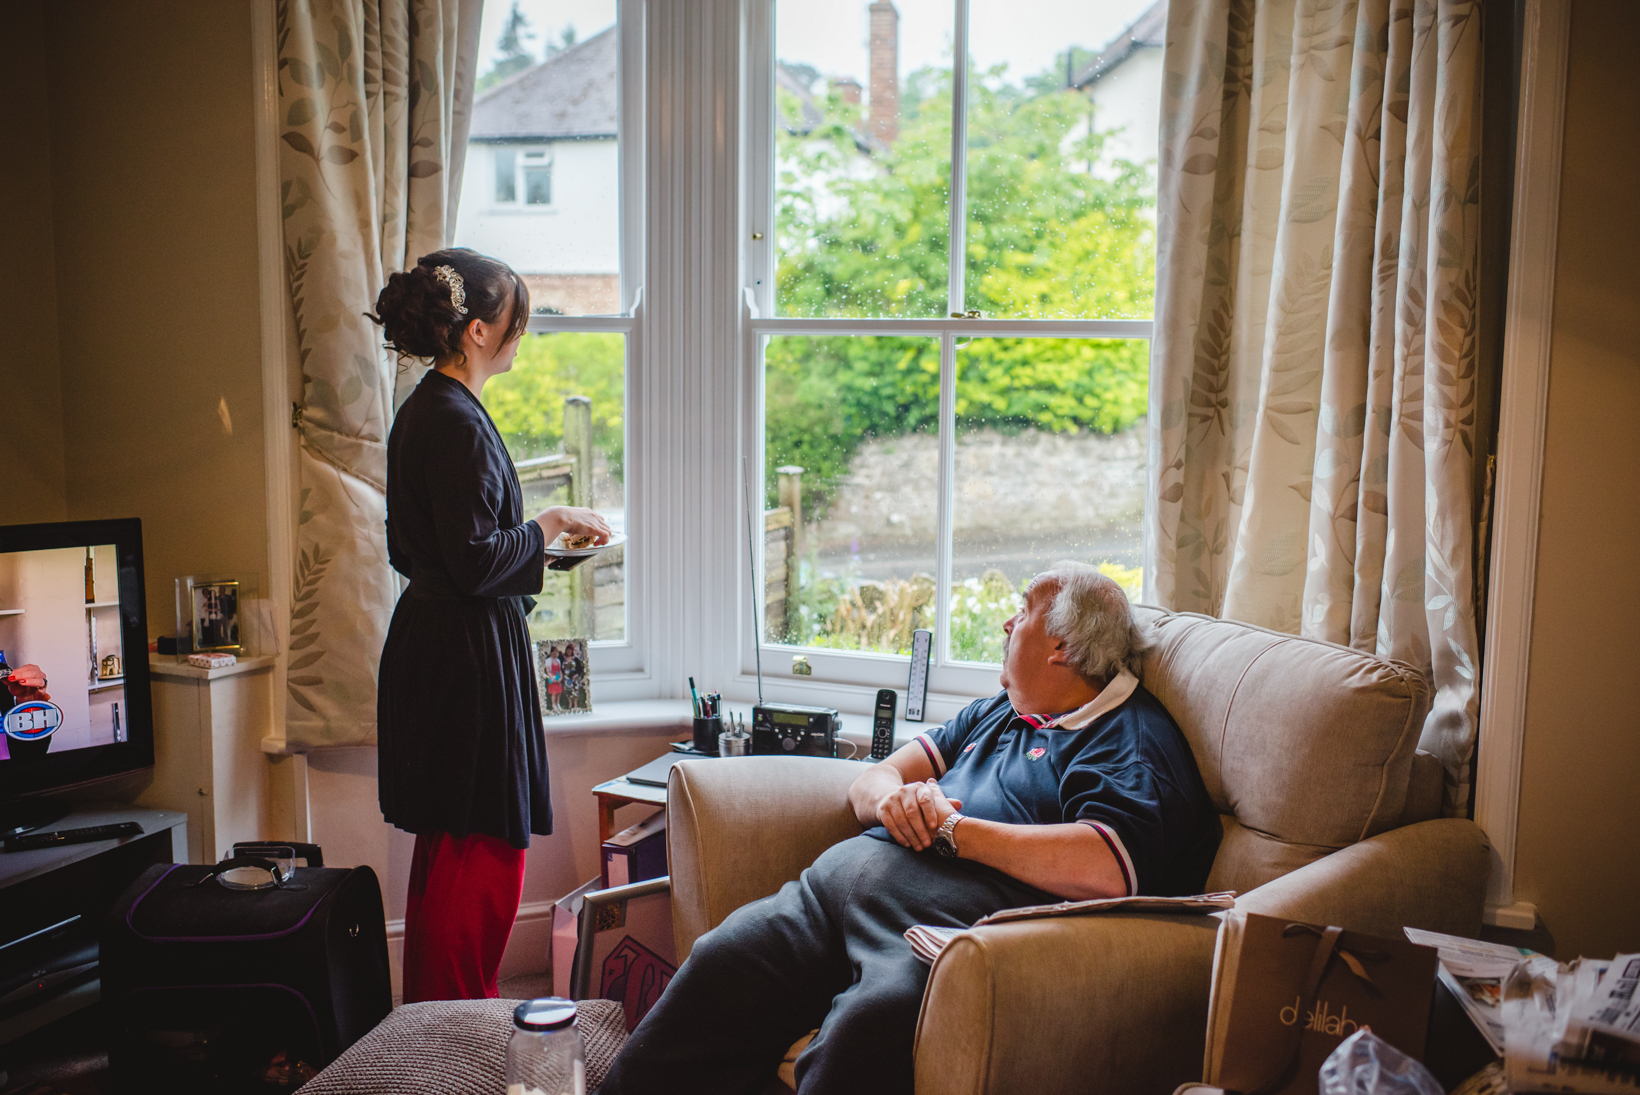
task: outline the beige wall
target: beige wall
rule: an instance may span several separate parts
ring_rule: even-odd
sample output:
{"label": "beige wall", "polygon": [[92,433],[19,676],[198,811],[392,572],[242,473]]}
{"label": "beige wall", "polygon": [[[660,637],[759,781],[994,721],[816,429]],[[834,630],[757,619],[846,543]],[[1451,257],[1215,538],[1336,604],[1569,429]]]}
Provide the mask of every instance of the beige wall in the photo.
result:
{"label": "beige wall", "polygon": [[1635,696],[1640,611],[1640,220],[1640,83],[1634,78],[1633,47],[1640,39],[1640,6],[1629,0],[1577,0],[1573,9],[1546,448],[1517,859],[1517,898],[1536,903],[1563,957],[1640,950],[1640,705]]}
{"label": "beige wall", "polygon": [[0,4],[0,102],[6,103],[7,145],[4,170],[0,170],[0,251],[6,266],[0,328],[0,488],[4,493],[0,524],[65,520],[67,513],[58,339],[58,318],[52,224],[50,113],[47,104],[43,10],[39,3],[6,1]]}
{"label": "beige wall", "polygon": [[51,206],[55,243],[67,512],[72,520],[137,516],[143,523],[150,635],[174,628],[172,580],[183,574],[226,574],[253,581],[265,591],[267,567],[249,3],[214,0],[168,0],[163,6],[115,0],[71,0],[44,4],[50,122]]}

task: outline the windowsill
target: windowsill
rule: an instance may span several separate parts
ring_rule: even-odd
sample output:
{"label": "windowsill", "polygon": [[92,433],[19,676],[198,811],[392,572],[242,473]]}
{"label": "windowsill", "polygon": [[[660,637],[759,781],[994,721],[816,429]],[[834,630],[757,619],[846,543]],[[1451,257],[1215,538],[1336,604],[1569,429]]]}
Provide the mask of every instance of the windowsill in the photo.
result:
{"label": "windowsill", "polygon": [[487,208],[486,213],[494,215],[530,215],[542,213],[558,214],[560,210],[556,205],[493,205]]}
{"label": "windowsill", "polygon": [[[613,702],[598,705],[592,713],[548,717],[543,720],[546,738],[597,735],[646,734],[658,731],[675,731],[671,736],[681,740],[692,734],[691,708],[687,698],[668,699]],[[869,751],[872,726],[871,715],[845,713],[841,715],[843,740],[855,743],[861,756]],[[920,733],[936,726],[938,722],[911,723],[901,719],[896,722],[895,746],[904,744]],[[313,750],[293,748],[282,738],[269,737],[262,739],[261,748],[265,754],[278,756],[309,752]],[[725,703],[727,713],[741,716],[750,727],[751,703]]]}

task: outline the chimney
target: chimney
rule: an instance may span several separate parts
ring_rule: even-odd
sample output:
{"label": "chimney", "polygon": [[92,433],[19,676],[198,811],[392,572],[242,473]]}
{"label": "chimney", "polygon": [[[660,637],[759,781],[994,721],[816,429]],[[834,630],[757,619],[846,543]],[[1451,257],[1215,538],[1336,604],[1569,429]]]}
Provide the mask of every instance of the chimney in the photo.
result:
{"label": "chimney", "polygon": [[849,77],[840,77],[832,80],[830,85],[832,90],[844,103],[857,106],[862,102],[862,89],[860,84],[855,80]]}
{"label": "chimney", "polygon": [[868,129],[871,135],[885,147],[893,145],[899,134],[898,41],[898,12],[891,0],[877,0],[869,5],[870,27],[869,56],[869,100]]}

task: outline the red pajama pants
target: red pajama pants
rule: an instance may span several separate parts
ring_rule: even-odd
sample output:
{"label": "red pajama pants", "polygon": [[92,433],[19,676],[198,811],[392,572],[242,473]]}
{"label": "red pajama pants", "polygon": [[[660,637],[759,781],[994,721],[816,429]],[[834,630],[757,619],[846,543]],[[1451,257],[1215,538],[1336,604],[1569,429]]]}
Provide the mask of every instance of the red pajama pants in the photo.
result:
{"label": "red pajama pants", "polygon": [[498,998],[497,974],[520,905],[526,852],[494,836],[478,833],[460,837],[440,832],[417,834],[407,898],[404,942],[403,1003],[438,1000]]}

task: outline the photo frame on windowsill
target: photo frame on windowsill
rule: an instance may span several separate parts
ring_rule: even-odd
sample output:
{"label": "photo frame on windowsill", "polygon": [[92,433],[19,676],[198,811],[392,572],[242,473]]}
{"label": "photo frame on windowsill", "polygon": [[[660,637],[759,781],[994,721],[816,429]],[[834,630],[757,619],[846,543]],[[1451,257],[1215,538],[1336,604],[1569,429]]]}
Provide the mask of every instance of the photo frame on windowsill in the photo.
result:
{"label": "photo frame on windowsill", "polygon": [[583,638],[565,638],[561,639],[537,640],[535,644],[539,694],[542,716],[549,717],[559,715],[591,712],[590,683],[590,665],[587,640]]}

